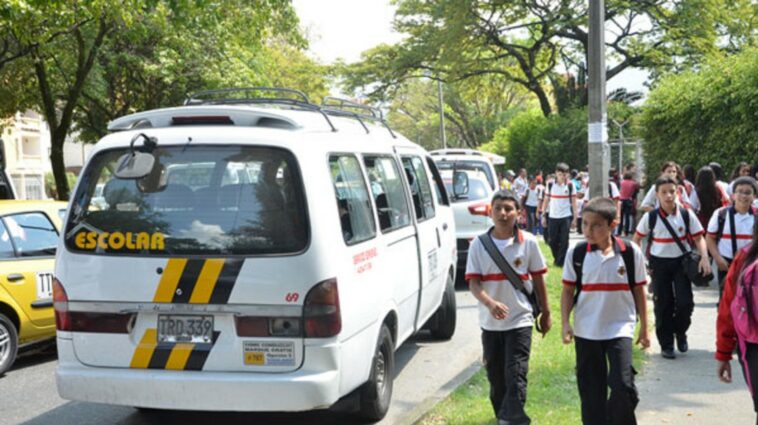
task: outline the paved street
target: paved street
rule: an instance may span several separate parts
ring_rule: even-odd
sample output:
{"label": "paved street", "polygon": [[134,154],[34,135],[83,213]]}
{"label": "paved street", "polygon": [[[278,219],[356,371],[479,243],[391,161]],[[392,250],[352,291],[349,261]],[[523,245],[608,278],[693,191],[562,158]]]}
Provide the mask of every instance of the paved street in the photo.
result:
{"label": "paved street", "polygon": [[[57,425],[84,425],[117,424],[121,425],[222,423],[227,424],[347,424],[355,421],[345,412],[315,412],[299,414],[256,414],[222,413],[164,412],[144,414],[132,408],[66,401],[58,397],[54,377],[56,362],[55,354],[33,354],[21,358],[13,369],[0,379],[0,424]],[[471,366],[478,358],[480,351],[475,299],[467,291],[459,290],[457,298],[458,306],[458,323],[455,336],[451,341],[443,343],[432,341],[424,331],[405,343],[396,353],[396,376],[392,405],[387,417],[379,424],[403,424],[411,422],[420,415],[425,407],[442,398],[475,371]],[[339,408],[343,411],[350,409],[350,402],[344,402]]]}

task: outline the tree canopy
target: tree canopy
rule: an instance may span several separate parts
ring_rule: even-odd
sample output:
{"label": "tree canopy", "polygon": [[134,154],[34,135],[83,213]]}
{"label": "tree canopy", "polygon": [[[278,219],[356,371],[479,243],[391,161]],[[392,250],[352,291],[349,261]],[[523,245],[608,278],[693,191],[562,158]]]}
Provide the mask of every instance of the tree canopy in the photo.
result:
{"label": "tree canopy", "polygon": [[[116,3],[102,0],[78,1],[10,0],[0,6],[0,90],[0,114],[9,115],[22,108],[32,108],[42,112],[51,129],[51,158],[58,196],[67,199],[69,189],[64,170],[62,151],[66,135],[75,128],[81,131],[84,140],[93,140],[102,135],[108,120],[141,109],[177,105],[190,92],[229,85],[248,86],[259,84],[305,83],[305,89],[314,95],[326,94],[326,69],[317,65],[303,54],[306,41],[299,31],[297,16],[289,1],[267,0],[182,1],[156,0],[129,0]],[[298,72],[309,72],[308,78]]]}
{"label": "tree canopy", "polygon": [[[547,116],[554,111],[551,81],[561,81],[556,75],[570,70],[577,75],[586,75],[588,47],[588,6],[586,0],[399,0],[394,26],[400,32],[408,35],[403,42],[393,46],[382,45],[366,52],[362,61],[346,69],[345,82],[349,89],[367,88],[373,97],[382,97],[410,78],[431,75],[449,82],[485,75],[494,75],[520,85],[533,94],[539,102],[542,113]],[[685,69],[722,50],[736,50],[755,43],[758,24],[754,18],[758,6],[749,0],[694,0],[685,2],[666,0],[606,0],[606,46],[610,66],[607,71],[607,79],[612,79],[628,67],[642,67],[652,69],[654,76],[668,71]]]}

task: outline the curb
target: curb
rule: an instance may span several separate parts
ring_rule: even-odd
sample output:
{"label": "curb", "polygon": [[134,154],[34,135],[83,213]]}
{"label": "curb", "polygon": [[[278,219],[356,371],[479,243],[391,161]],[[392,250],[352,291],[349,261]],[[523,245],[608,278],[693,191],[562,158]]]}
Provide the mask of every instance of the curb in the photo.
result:
{"label": "curb", "polygon": [[436,405],[461,385],[470,379],[475,373],[479,371],[482,366],[481,361],[477,359],[457,375],[442,386],[432,395],[426,398],[410,411],[402,416],[396,423],[398,425],[413,425],[418,424],[423,417]]}

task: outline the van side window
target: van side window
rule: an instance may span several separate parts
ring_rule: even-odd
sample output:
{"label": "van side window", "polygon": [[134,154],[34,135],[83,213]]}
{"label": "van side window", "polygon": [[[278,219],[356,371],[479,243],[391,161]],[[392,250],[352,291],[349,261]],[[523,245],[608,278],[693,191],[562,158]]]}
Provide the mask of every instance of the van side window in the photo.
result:
{"label": "van side window", "polygon": [[403,157],[402,160],[406,175],[417,219],[421,221],[434,217],[435,213],[431,190],[429,183],[427,174],[422,161],[419,157]]}
{"label": "van side window", "polygon": [[410,224],[410,214],[399,170],[395,161],[392,157],[376,156],[374,157],[364,157],[364,159],[371,188],[371,192],[374,199],[379,218],[380,228],[384,232],[400,228]]}
{"label": "van side window", "polygon": [[329,157],[329,165],[334,186],[344,241],[349,245],[355,244],[372,238],[376,235],[374,217],[372,213],[368,193],[359,162],[355,157],[346,155],[339,156],[334,155]]}
{"label": "van side window", "polygon": [[431,158],[427,157],[426,160],[434,181],[434,186],[438,200],[441,205],[450,205],[450,203],[444,183],[434,161]]}

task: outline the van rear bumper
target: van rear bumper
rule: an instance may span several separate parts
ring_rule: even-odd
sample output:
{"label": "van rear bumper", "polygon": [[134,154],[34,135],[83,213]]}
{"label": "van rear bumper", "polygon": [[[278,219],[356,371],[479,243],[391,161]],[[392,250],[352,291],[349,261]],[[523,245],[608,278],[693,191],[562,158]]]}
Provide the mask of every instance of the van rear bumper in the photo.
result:
{"label": "van rear bumper", "polygon": [[306,359],[312,360],[311,364],[322,366],[316,371],[306,363],[297,371],[286,373],[232,372],[208,372],[104,368],[85,366],[76,359],[71,340],[58,338],[59,363],[56,372],[58,392],[62,399],[149,408],[187,410],[218,411],[302,411],[329,407],[339,399],[339,378],[338,349],[336,345],[306,347]]}

